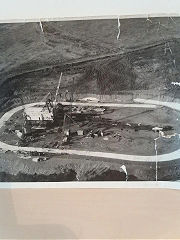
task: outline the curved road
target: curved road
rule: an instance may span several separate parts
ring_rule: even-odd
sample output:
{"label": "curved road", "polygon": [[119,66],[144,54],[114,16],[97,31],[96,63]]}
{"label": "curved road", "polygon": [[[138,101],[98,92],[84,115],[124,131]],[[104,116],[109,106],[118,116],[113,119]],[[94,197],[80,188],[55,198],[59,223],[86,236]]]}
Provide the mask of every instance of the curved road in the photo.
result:
{"label": "curved road", "polygon": [[[84,156],[89,156],[103,158],[115,159],[132,161],[147,162],[156,162],[157,160],[156,156],[147,156],[133,155],[121,154],[105,152],[84,151],[82,150],[63,150],[50,148],[28,147],[21,147],[8,144],[5,143],[0,141],[0,148],[5,151],[9,150],[13,152],[21,151],[30,152],[50,153],[55,154],[66,154]],[[158,106],[163,106],[174,109],[175,110],[180,111],[180,103],[168,102],[164,102],[153,100],[135,99],[134,102],[138,103],[136,104],[124,104],[102,103],[73,103],[73,105],[83,105],[100,106],[129,107],[154,108]],[[0,120],[0,128],[2,128],[12,115],[19,111],[23,109],[32,106],[45,104],[42,102],[36,102],[38,103],[33,103],[20,106],[13,109],[9,111],[2,116]],[[179,149],[175,151],[167,154],[158,155],[158,162],[170,161],[175,160],[180,158],[180,149]],[[70,104],[72,103],[62,102],[62,104]]]}

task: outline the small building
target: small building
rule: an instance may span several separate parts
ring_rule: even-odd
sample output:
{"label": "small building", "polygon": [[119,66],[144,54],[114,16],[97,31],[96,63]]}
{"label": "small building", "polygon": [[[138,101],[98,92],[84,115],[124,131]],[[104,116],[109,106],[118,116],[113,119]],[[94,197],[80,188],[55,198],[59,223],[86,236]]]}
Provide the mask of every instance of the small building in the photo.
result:
{"label": "small building", "polygon": [[23,130],[25,134],[31,133],[31,132],[33,129],[38,130],[44,129],[48,126],[46,125],[51,125],[52,123],[59,126],[63,124],[64,113],[63,106],[63,105],[59,103],[50,107],[50,106],[46,104],[45,106],[35,105],[37,106],[28,107],[24,109],[24,117],[25,119],[23,129],[25,130]]}
{"label": "small building", "polygon": [[24,132],[25,134],[30,133],[31,133],[32,129],[42,129],[46,127],[48,123],[53,123],[53,121],[54,121],[52,112],[48,112],[50,111],[45,107],[41,106],[33,106],[31,107],[25,108],[24,112],[24,116],[25,120],[24,127],[23,126]]}
{"label": "small building", "polygon": [[27,119],[28,120],[33,122],[34,121],[40,122],[41,121],[53,121],[53,116],[52,112],[48,112],[50,111],[46,108],[42,106],[33,106],[35,107],[31,107],[25,108],[24,112]]}
{"label": "small building", "polygon": [[84,135],[84,131],[80,129],[78,130],[77,131],[77,135],[79,136],[83,136]]}

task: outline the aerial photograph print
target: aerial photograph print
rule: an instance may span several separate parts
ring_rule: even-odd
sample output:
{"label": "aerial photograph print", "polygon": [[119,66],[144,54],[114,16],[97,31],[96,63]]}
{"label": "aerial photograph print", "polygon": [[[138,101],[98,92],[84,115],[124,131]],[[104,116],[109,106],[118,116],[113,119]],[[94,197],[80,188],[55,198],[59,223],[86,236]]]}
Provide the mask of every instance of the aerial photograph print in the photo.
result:
{"label": "aerial photograph print", "polygon": [[180,31],[180,17],[163,17],[129,18],[123,19],[117,16],[117,18],[107,19],[100,19],[52,21],[39,20],[38,22],[0,23],[0,182],[45,182],[98,181],[180,181]]}

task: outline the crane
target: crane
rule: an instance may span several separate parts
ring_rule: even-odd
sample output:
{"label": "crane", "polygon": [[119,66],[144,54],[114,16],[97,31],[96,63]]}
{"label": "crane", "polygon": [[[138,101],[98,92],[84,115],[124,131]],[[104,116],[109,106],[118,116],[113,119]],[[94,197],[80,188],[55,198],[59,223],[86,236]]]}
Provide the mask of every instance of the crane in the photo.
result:
{"label": "crane", "polygon": [[56,91],[54,103],[55,107],[57,103],[57,98],[59,91],[60,86],[62,78],[62,71],[61,73],[58,84]]}
{"label": "crane", "polygon": [[48,96],[52,94],[49,92],[42,98],[43,99],[39,102],[45,102]]}

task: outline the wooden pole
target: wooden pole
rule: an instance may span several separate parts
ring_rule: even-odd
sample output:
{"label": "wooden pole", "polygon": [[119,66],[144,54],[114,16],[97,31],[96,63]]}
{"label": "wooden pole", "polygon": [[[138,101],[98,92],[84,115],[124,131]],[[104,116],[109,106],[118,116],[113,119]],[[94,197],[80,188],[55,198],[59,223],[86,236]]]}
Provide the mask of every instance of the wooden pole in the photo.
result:
{"label": "wooden pole", "polygon": [[62,71],[61,73],[58,84],[56,91],[55,97],[55,101],[54,102],[56,106],[57,101],[57,97],[58,95],[61,82],[62,76]]}

